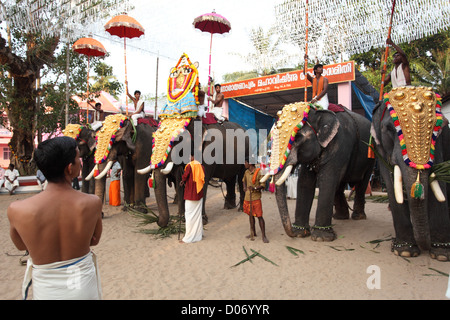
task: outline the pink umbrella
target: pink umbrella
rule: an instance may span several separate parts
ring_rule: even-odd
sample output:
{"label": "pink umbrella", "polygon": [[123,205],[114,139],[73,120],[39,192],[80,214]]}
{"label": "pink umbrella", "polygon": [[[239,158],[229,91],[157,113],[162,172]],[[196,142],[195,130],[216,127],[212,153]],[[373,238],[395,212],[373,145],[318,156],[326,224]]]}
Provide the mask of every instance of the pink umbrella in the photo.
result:
{"label": "pink umbrella", "polygon": [[[208,88],[211,82],[211,58],[212,40],[213,34],[223,34],[229,32],[231,28],[231,24],[227,19],[220,15],[215,13],[214,9],[213,12],[204,14],[194,19],[193,25],[197,29],[201,30],[203,32],[207,32],[211,33],[210,49],[209,60],[209,67]],[[208,95],[209,93],[209,87],[208,89]]]}

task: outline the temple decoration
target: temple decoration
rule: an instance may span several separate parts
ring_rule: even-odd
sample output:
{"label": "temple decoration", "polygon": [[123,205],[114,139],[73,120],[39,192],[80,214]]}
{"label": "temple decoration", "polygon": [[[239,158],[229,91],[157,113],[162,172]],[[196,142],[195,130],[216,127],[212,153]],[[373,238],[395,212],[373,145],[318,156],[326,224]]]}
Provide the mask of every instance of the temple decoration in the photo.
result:
{"label": "temple decoration", "polygon": [[64,136],[67,136],[77,140],[81,131],[83,127],[82,125],[78,124],[68,124],[64,130],[62,131]]}

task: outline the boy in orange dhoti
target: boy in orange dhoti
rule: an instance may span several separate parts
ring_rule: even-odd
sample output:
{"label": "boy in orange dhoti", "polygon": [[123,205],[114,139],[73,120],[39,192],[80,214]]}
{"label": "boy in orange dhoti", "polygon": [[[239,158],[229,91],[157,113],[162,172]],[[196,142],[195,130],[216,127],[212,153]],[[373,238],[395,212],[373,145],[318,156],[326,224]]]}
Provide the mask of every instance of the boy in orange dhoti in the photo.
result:
{"label": "boy in orange dhoti", "polygon": [[249,215],[250,229],[251,234],[247,237],[254,241],[254,236],[256,236],[255,223],[255,217],[259,218],[258,219],[262,234],[262,239],[265,244],[269,242],[265,234],[265,222],[262,216],[261,190],[265,188],[265,183],[259,183],[262,177],[260,173],[260,169],[255,167],[255,165],[250,163],[246,159],[245,163],[246,171],[243,178],[243,183],[245,192],[244,207],[243,205],[244,212]]}

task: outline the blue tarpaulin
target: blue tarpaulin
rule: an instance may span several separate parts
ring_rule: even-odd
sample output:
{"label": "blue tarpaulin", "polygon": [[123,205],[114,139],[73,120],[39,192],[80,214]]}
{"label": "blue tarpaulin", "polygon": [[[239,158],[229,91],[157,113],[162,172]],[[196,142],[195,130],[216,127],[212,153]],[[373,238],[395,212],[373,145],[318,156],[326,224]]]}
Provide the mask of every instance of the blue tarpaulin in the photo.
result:
{"label": "blue tarpaulin", "polygon": [[370,97],[372,96],[364,94],[352,81],[351,85],[353,90],[364,109],[365,111],[366,116],[371,122],[372,120],[372,115],[375,104],[373,97]]}
{"label": "blue tarpaulin", "polygon": [[229,113],[229,121],[237,123],[243,127],[249,135],[253,155],[256,156],[258,155],[258,145],[263,142],[259,140],[260,136],[266,138],[270,131],[275,121],[275,119],[271,116],[263,113],[255,109],[236,100],[232,99],[228,99]]}

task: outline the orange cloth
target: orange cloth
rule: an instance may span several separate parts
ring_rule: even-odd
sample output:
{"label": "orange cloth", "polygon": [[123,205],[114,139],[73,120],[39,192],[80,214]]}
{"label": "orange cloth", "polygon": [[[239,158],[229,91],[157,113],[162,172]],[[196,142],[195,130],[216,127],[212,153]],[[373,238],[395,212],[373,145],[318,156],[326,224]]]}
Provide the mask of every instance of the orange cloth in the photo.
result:
{"label": "orange cloth", "polygon": [[315,79],[314,77],[313,82],[313,97],[315,97],[323,91],[324,84],[323,86],[324,81],[324,77],[322,75],[319,80],[318,82],[316,77]]}
{"label": "orange cloth", "polygon": [[243,205],[243,209],[246,214],[250,215],[250,214],[255,217],[262,217],[263,213],[262,207],[262,203],[260,199],[258,200],[247,201],[245,200]]}
{"label": "orange cloth", "polygon": [[[204,182],[205,184],[204,177],[205,177],[204,172],[202,166],[198,161],[194,160],[189,163],[190,167],[191,166],[193,180],[196,184],[197,192],[198,194],[203,188]],[[185,171],[187,166],[186,164]]]}
{"label": "orange cloth", "polygon": [[110,181],[109,194],[109,204],[112,206],[119,206],[121,205],[120,188],[120,180]]}

